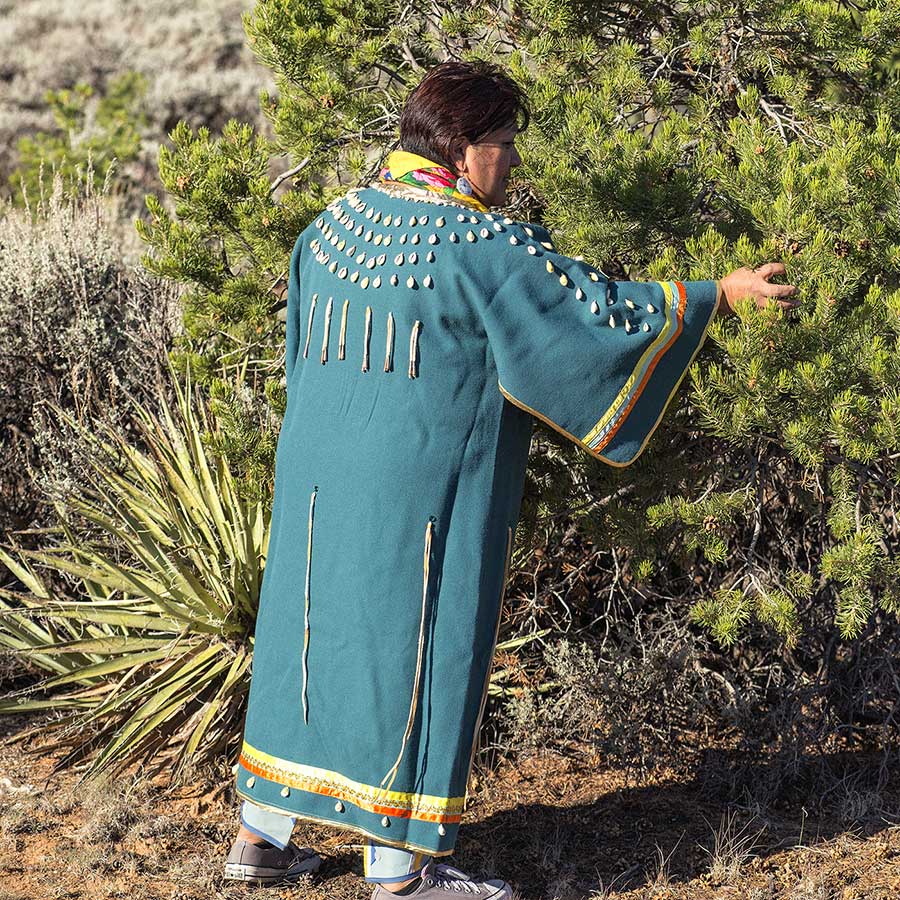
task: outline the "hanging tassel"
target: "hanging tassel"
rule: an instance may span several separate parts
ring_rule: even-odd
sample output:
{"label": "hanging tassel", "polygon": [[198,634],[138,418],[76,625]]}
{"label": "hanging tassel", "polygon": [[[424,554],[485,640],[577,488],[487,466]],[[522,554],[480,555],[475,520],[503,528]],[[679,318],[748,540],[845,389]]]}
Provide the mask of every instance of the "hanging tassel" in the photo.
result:
{"label": "hanging tassel", "polygon": [[319,486],[315,486],[311,495],[309,512],[308,531],[307,564],[305,586],[304,639],[304,645],[302,659],[303,682],[302,687],[302,699],[304,718],[304,722],[308,724],[308,705],[307,696],[308,674],[308,652],[310,628],[309,623],[310,592],[312,536],[315,500]]}
{"label": "hanging tassel", "polygon": [[330,331],[330,327],[332,315],[333,298],[329,297],[326,307],[323,340],[321,354],[321,362],[323,365],[327,362],[328,354],[328,344]]}
{"label": "hanging tassel", "polygon": [[392,371],[393,365],[394,322],[394,318],[392,312],[388,312],[387,327],[386,349],[384,367],[384,371],[388,372]]}
{"label": "hanging tassel", "polygon": [[338,359],[341,360],[345,359],[345,345],[346,335],[347,317],[349,305],[349,299],[345,299],[342,310],[342,316],[339,340],[339,352]]}
{"label": "hanging tassel", "polygon": [[418,337],[419,331],[422,326],[422,322],[417,319],[412,328],[410,336],[409,355],[409,365],[408,374],[409,378],[416,378],[418,375],[417,354],[418,348]]}
{"label": "hanging tassel", "polygon": [[409,713],[407,724],[397,759],[380,782],[381,789],[385,794],[389,792],[395,778],[409,738],[412,730],[418,703],[419,689],[425,639],[425,632],[426,612],[429,581],[429,571],[434,517],[427,523],[426,532],[423,565],[423,582],[422,605],[418,644],[416,670]]}
{"label": "hanging tassel", "polygon": [[466,781],[464,805],[466,809],[469,797],[468,788],[477,747],[479,735],[490,683],[490,673],[498,638],[509,576],[510,565],[512,554],[513,528],[508,525],[503,580],[498,608],[494,637],[478,713],[475,726]]}
{"label": "hanging tassel", "polygon": [[370,306],[366,307],[365,323],[364,346],[364,351],[362,367],[362,371],[366,373],[369,369],[369,349],[371,334],[371,323],[372,315]]}
{"label": "hanging tassel", "polygon": [[308,317],[308,326],[305,345],[303,355],[304,359],[308,357],[308,352],[313,322],[314,314],[317,302],[317,293],[312,296],[310,309]]}

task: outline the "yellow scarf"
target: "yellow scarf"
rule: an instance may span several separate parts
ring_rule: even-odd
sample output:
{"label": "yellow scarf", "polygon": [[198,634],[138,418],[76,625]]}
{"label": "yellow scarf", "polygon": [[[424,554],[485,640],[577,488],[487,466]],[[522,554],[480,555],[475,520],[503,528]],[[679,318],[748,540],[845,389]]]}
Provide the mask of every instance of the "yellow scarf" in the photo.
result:
{"label": "yellow scarf", "polygon": [[476,196],[464,194],[457,189],[457,176],[444,166],[419,155],[400,150],[392,152],[388,157],[378,179],[383,183],[399,182],[437,193],[481,212],[485,212],[489,209]]}

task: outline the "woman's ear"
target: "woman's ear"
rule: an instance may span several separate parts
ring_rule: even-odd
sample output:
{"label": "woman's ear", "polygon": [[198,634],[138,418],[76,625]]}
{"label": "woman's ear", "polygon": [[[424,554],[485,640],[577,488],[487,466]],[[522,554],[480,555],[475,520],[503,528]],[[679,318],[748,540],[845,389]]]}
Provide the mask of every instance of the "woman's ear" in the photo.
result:
{"label": "woman's ear", "polygon": [[464,136],[460,135],[450,141],[450,162],[458,174],[462,174],[465,170],[466,166],[466,149],[470,146],[470,142]]}

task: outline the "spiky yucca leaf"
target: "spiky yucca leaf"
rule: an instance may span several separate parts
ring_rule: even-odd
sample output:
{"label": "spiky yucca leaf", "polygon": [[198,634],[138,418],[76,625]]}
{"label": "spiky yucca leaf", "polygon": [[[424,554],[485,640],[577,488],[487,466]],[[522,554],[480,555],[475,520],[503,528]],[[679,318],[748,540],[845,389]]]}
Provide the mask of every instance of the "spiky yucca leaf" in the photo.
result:
{"label": "spiky yucca leaf", "polygon": [[[93,435],[59,409],[56,413],[92,445],[92,485],[61,510],[57,544],[34,552],[15,546],[0,551],[0,559],[21,582],[24,591],[0,590],[0,644],[51,674],[39,683],[0,699],[0,714],[44,709],[68,711],[67,716],[39,727],[56,735],[50,750],[67,749],[55,770],[89,759],[83,778],[118,772],[139,760],[148,766],[148,775],[169,768],[176,781],[190,763],[201,764],[236,749],[249,677],[252,638],[268,538],[269,511],[263,502],[248,502],[239,495],[227,464],[206,452],[202,432],[216,429],[202,404],[197,415],[189,384],[184,390],[173,376],[175,404],[161,397],[157,414],[135,406],[141,450],[106,426]],[[64,573],[78,582],[86,599],[57,598],[41,570]],[[20,742],[39,729],[29,729],[11,738]]]}

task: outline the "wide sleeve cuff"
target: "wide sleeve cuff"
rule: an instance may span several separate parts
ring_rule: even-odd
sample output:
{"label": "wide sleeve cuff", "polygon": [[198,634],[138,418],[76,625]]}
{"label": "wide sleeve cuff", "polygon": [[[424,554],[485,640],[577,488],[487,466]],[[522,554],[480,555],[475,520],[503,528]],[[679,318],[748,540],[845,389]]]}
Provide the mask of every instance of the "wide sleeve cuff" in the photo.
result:
{"label": "wide sleeve cuff", "polygon": [[578,441],[594,456],[613,466],[626,466],[637,458],[658,426],[668,406],[705,339],[709,326],[717,311],[722,293],[717,281],[696,281],[692,282],[663,282],[658,285],[663,290],[665,323],[653,343],[649,345],[611,405],[605,409],[592,428]]}

